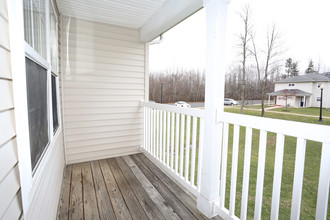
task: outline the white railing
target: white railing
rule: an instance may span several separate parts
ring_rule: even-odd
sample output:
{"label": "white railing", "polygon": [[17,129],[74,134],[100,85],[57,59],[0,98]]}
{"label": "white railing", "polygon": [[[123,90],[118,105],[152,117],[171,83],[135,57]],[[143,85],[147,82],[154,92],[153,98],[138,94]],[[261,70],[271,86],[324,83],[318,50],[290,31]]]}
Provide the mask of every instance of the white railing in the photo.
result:
{"label": "white railing", "polygon": [[[303,185],[311,183],[304,182],[305,156],[307,141],[319,142],[322,149],[320,161],[320,169],[314,172],[319,172],[319,179],[316,178],[315,197],[317,196],[317,201],[315,213],[315,219],[326,219],[329,204],[330,164],[330,126],[319,125],[236,114],[223,112],[216,126],[221,126],[222,136],[220,145],[221,149],[219,196],[219,202],[215,203],[215,213],[224,219],[262,219],[262,211],[265,206],[263,199],[264,190],[272,193],[266,208],[270,214],[266,217],[274,220],[279,219],[279,214],[281,197],[282,177],[283,170],[290,167],[283,167],[284,150],[289,147],[287,141],[291,140],[290,147],[295,149],[295,154],[293,158],[291,174],[293,177],[288,184],[293,188],[290,192],[291,206],[290,219],[299,219],[301,214],[301,206]],[[146,102],[140,102],[144,109],[144,143],[143,148],[147,156],[197,197],[200,193],[203,141],[205,110],[185,108]],[[272,185],[264,187],[265,175],[265,170],[269,169],[269,164],[265,167],[266,161],[270,158],[265,155],[271,146],[274,150],[272,178]],[[255,185],[251,186],[250,174],[252,165],[256,167],[253,181]],[[240,203],[240,210],[236,210],[236,205]],[[253,208],[253,216],[247,214]],[[251,187],[255,192],[248,194]],[[238,177],[238,170],[244,173]],[[253,161],[250,159],[254,155]]]}
{"label": "white railing", "polygon": [[[259,132],[257,175],[255,191],[254,219],[261,219],[263,203],[263,198],[265,170],[266,152],[269,145],[266,135],[275,137],[276,134],[275,156],[271,203],[271,215],[266,217],[274,220],[279,218],[280,200],[284,150],[286,146],[286,137],[290,136],[294,138],[296,142],[296,150],[294,168],[294,175],[292,191],[290,219],[300,219],[303,184],[311,184],[309,183],[304,183],[304,175],[306,144],[306,140],[309,140],[322,143],[322,149],[318,184],[317,199],[315,219],[326,219],[328,203],[330,175],[330,126],[319,125],[265,118],[227,113],[223,113],[217,126],[223,126],[222,153],[220,191],[220,201],[217,207],[218,214],[225,219],[248,219],[252,217],[247,215],[248,205],[251,201],[249,197],[251,155],[251,149],[253,136],[253,132]],[[237,196],[237,177],[240,142],[246,142],[240,146],[244,151],[244,156],[243,175],[241,196]],[[232,141],[232,149],[231,172],[230,179],[227,179],[228,142]],[[226,188],[226,183],[230,183],[229,208],[225,208]],[[235,205],[237,202],[237,198],[240,198],[241,209],[238,216],[235,216]],[[245,134],[240,134],[241,127],[245,127]],[[229,139],[229,132],[232,127],[232,140]],[[244,139],[240,141],[240,135]]]}
{"label": "white railing", "polygon": [[204,111],[199,109],[184,108],[147,102],[140,102],[144,109],[144,142],[143,149],[148,157],[161,166],[161,168],[178,181],[186,188],[196,196],[197,196],[200,184],[201,162],[201,158],[203,138]]}

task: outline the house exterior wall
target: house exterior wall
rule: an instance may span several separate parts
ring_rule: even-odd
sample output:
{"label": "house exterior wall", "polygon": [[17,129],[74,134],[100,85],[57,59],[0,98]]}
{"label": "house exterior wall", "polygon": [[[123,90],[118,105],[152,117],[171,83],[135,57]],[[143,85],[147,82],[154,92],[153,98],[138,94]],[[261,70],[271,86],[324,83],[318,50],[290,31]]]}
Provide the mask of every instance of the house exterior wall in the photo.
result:
{"label": "house exterior wall", "polygon": [[[59,127],[42,160],[34,175],[30,169],[28,173],[22,168],[25,160],[31,156],[27,154],[23,155],[21,150],[28,148],[29,144],[20,144],[22,136],[29,136],[28,131],[20,135],[18,131],[22,124],[21,120],[15,120],[20,114],[20,110],[19,105],[24,105],[19,93],[24,90],[19,86],[25,73],[25,69],[24,65],[16,65],[22,60],[24,60],[24,47],[17,47],[18,44],[23,45],[23,31],[16,27],[18,19],[22,25],[22,20],[17,18],[23,18],[23,10],[19,10],[22,5],[22,1],[18,0],[0,0],[0,58],[1,62],[0,69],[0,95],[1,99],[0,106],[0,161],[1,166],[0,171],[0,218],[5,220],[26,219],[56,219],[56,214],[58,205],[65,162],[64,157],[62,128]],[[26,176],[32,179],[32,184],[31,188],[26,187],[29,181]],[[24,199],[29,202],[27,206],[23,205]],[[17,71],[16,66],[20,66],[21,71]],[[17,54],[22,55],[21,60],[18,56],[15,60]],[[21,35],[17,34],[16,30],[20,30]],[[20,42],[14,41],[21,38]],[[26,194],[23,193],[24,189],[26,190]]]}
{"label": "house exterior wall", "polygon": [[[65,161],[64,147],[63,134],[63,122],[56,132],[56,133],[49,149],[50,149],[49,156],[44,164],[43,171],[40,178],[37,188],[32,199],[31,204],[26,216],[28,220],[41,219],[56,219],[58,206],[59,201],[62,187],[63,174],[66,162]],[[60,68],[61,65],[61,60],[60,45],[61,47],[60,34],[61,21],[58,17],[58,31],[59,37],[58,46],[59,50],[58,59],[58,64]],[[58,73],[60,79],[61,73],[61,67]],[[54,4],[55,10],[58,12],[55,2]],[[61,99],[59,99],[58,103],[61,107]],[[62,118],[62,111],[60,111],[60,118]],[[59,94],[61,90],[61,85],[60,87]]]}
{"label": "house exterior wall", "polygon": [[[329,108],[330,106],[330,97],[329,93],[330,89],[330,83],[328,82],[320,82],[320,83],[324,83],[323,96],[323,104],[322,104],[324,108]],[[321,92],[319,87],[318,86],[319,83],[314,83],[313,84],[313,95],[311,97],[311,106],[315,107],[319,107],[320,106],[320,102],[319,101],[315,101],[318,99],[316,98],[321,96]]]}
{"label": "house exterior wall", "polygon": [[19,219],[22,213],[21,188],[19,173],[15,123],[14,112],[15,110],[13,96],[13,85],[11,67],[10,51],[9,32],[8,17],[7,0],[0,2],[0,28],[1,32],[0,37],[0,59],[1,63],[0,68],[0,132],[0,159],[1,163],[0,174],[0,219]]}
{"label": "house exterior wall", "polygon": [[111,157],[138,152],[142,143],[143,112],[139,105],[139,101],[144,99],[145,91],[145,45],[139,42],[139,30],[126,28],[63,16],[61,30],[62,36],[62,56],[64,111],[64,118],[66,157],[67,163],[73,163]]}
{"label": "house exterior wall", "polygon": [[[329,108],[330,106],[330,84],[329,82],[306,82],[304,83],[295,83],[294,82],[295,86],[289,86],[289,83],[276,83],[275,86],[275,91],[281,90],[284,89],[299,89],[306,92],[311,93],[312,93],[312,95],[308,97],[306,95],[306,107],[319,107],[321,102],[317,101],[317,97],[320,97],[320,89],[318,88],[318,84],[320,83],[324,83],[325,86],[323,92],[323,107],[325,108]],[[290,97],[288,100],[288,105],[292,107],[300,107],[300,97]],[[276,104],[285,106],[285,101],[282,97],[277,97],[277,99]]]}

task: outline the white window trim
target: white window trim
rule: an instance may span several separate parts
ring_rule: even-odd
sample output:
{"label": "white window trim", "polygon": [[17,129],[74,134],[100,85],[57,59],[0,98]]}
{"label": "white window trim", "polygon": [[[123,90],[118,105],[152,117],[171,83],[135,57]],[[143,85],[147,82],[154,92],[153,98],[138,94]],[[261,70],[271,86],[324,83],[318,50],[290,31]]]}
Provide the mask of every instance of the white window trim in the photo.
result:
{"label": "white window trim", "polygon": [[[40,56],[24,39],[24,25],[23,4],[23,0],[7,0],[9,25],[9,33],[11,45],[11,61],[13,84],[13,91],[15,111],[17,148],[18,152],[21,189],[23,212],[23,218],[27,218],[27,214],[32,201],[40,184],[41,180],[44,175],[52,154],[55,148],[54,145],[55,141],[60,134],[62,124],[59,110],[60,108],[58,82],[57,83],[57,91],[58,114],[59,126],[55,134],[53,133],[51,111],[52,107],[51,98],[51,82],[50,47],[50,42],[49,3],[51,0],[46,0],[46,36],[47,60]],[[47,87],[48,102],[49,142],[33,174],[31,163],[31,157],[29,131],[28,118],[27,95],[26,77],[25,56],[47,69],[48,78]],[[55,11],[55,16],[58,22],[58,15]]]}

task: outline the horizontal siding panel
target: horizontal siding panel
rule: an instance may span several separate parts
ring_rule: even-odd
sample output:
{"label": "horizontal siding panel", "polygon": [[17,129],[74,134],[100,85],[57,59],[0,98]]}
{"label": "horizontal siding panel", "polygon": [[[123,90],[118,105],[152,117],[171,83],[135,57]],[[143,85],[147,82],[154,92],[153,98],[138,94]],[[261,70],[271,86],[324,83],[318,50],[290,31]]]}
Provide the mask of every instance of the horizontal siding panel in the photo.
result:
{"label": "horizontal siding panel", "polygon": [[0,2],[0,15],[4,18],[8,20],[8,16],[7,5],[7,1],[5,0],[1,1]]}
{"label": "horizontal siding panel", "polygon": [[0,69],[0,78],[12,79],[11,72],[11,68],[10,53],[6,50],[0,47],[0,58],[1,62]]}
{"label": "horizontal siding panel", "polygon": [[0,111],[2,111],[8,109],[13,108],[14,104],[13,103],[12,83],[12,81],[10,80],[1,80],[0,78],[0,95],[1,99],[0,104]]}
{"label": "horizontal siding panel", "polygon": [[103,38],[110,39],[125,41],[136,42],[138,43],[139,42],[137,36],[133,36],[121,33],[121,32],[112,32],[102,29],[100,29],[94,28],[91,33],[91,28],[90,27],[82,26],[77,26],[75,29],[71,30],[70,31],[70,35],[77,36],[77,35],[92,36],[91,34],[98,36],[102,36]]}
{"label": "horizontal siding panel", "polygon": [[80,148],[84,146],[91,146],[103,144],[110,144],[117,143],[125,141],[137,141],[137,144],[141,138],[141,136],[140,134],[136,134],[134,135],[128,135],[117,137],[101,138],[97,139],[93,139],[81,141],[67,142],[66,145],[68,149],[71,148]]}
{"label": "horizontal siding panel", "polygon": [[66,60],[68,55],[70,59],[74,60],[78,59],[79,60],[90,58],[92,60],[100,58],[114,58],[132,60],[144,61],[146,57],[142,54],[126,53],[123,51],[119,51],[101,50],[97,50],[86,48],[78,47],[80,48],[71,48],[67,54],[63,54],[63,59]]}
{"label": "horizontal siding panel", "polygon": [[87,121],[109,120],[114,119],[118,119],[116,120],[122,119],[139,118],[143,118],[143,113],[139,113],[136,112],[132,113],[127,113],[119,114],[121,113],[113,114],[98,114],[80,115],[75,115],[67,116],[67,115],[63,118],[68,122],[79,122],[84,120]]}
{"label": "horizontal siding panel", "polygon": [[101,30],[107,30],[111,29],[112,32],[119,33],[132,36],[137,38],[139,37],[139,33],[136,29],[130,28],[121,27],[113,25],[106,24],[98,22],[94,22],[89,20],[80,19],[72,17],[63,16],[63,24],[67,24],[70,19],[70,23],[71,27],[78,28],[82,27],[83,28],[91,28]]}
{"label": "horizontal siding panel", "polygon": [[140,72],[125,71],[113,70],[90,70],[81,68],[77,68],[71,69],[73,68],[66,68],[71,71],[69,72],[65,75],[65,77],[81,75],[82,76],[103,76],[110,77],[129,78],[144,78],[144,73]]}
{"label": "horizontal siding panel", "polygon": [[134,66],[129,64],[131,63],[128,63],[128,65],[117,64],[111,63],[105,63],[107,64],[101,63],[93,63],[81,61],[73,61],[71,59],[69,64],[68,64],[64,61],[63,60],[63,65],[69,66],[71,69],[82,68],[100,70],[106,70],[110,69],[114,70],[123,71],[140,72],[144,71],[144,67],[142,66]]}
{"label": "horizontal siding panel", "polygon": [[0,37],[0,47],[2,47],[8,50],[8,52],[10,48],[9,39],[9,30],[8,21],[4,19],[4,18],[0,16],[0,28],[1,32]]}
{"label": "horizontal siding panel", "polygon": [[135,107],[139,106],[139,101],[133,101],[115,102],[75,102],[71,101],[69,102],[65,102],[64,105],[65,108],[102,108],[119,107]]}
{"label": "horizontal siding panel", "polygon": [[66,124],[65,129],[76,128],[89,128],[103,126],[108,126],[127,125],[134,124],[143,122],[143,118],[134,118],[132,119],[119,119],[109,120],[93,121],[89,121],[71,122],[66,122]]}
{"label": "horizontal siding panel", "polygon": [[119,96],[117,95],[124,96],[137,95],[141,97],[142,97],[144,93],[144,89],[137,90],[123,89],[88,89],[90,90],[82,89],[65,89],[65,95],[90,95],[103,96],[101,95],[108,96],[115,96],[113,95]]}
{"label": "horizontal siding panel", "polygon": [[68,154],[71,155],[85,153],[96,151],[119,150],[117,149],[131,147],[135,147],[139,146],[139,143],[135,140],[131,141],[123,141],[125,142],[112,143],[111,145],[107,144],[93,145],[89,146],[85,146],[78,148],[68,148],[67,151]]}
{"label": "horizontal siding panel", "polygon": [[66,109],[66,113],[65,114],[66,116],[73,115],[85,115],[94,114],[109,114],[128,113],[142,113],[142,108],[138,106],[134,107],[130,107],[126,108],[120,107],[102,108],[82,108],[84,109],[78,108]]}
{"label": "horizontal siding panel", "polygon": [[13,200],[17,193],[20,188],[20,184],[18,167],[16,164],[16,166],[12,168],[8,175],[0,182],[0,216],[2,216],[5,212],[6,210],[9,206],[12,200]]}
{"label": "horizontal siding panel", "polygon": [[131,129],[142,129],[143,127],[144,126],[140,123],[136,123],[138,124],[119,125],[113,126],[114,125],[108,126],[93,127],[93,129],[89,128],[75,128],[67,129],[66,132],[66,140],[70,140],[73,136],[74,139],[76,135],[79,136],[87,134],[101,133],[106,132],[123,131]]}
{"label": "horizontal siding panel", "polygon": [[15,126],[14,115],[14,110],[10,110],[8,111],[0,112],[0,146],[6,142],[11,139],[15,136],[15,129],[14,124]]}
{"label": "horizontal siding panel", "polygon": [[132,154],[135,154],[139,152],[140,146],[136,145],[138,146],[133,146],[123,147],[115,149],[108,149],[100,151],[93,151],[85,153],[83,153],[67,154],[67,158],[68,164],[70,164],[88,161],[95,160],[105,159],[108,158],[120,156]]}
{"label": "horizontal siding panel", "polygon": [[67,102],[72,102],[70,101],[77,102],[117,102],[132,101],[141,100],[144,98],[140,96],[99,96],[93,96],[87,95],[83,96],[71,95],[67,95],[64,97],[64,101]]}
{"label": "horizontal siding panel", "polygon": [[89,82],[64,81],[64,85],[65,89],[68,88],[78,88],[93,89],[97,88],[98,89],[120,89],[120,90],[124,89],[135,90],[139,90],[144,89],[144,85],[142,84],[129,84],[113,83]]}
{"label": "horizontal siding panel", "polygon": [[82,42],[88,45],[98,45],[102,44],[107,45],[115,45],[124,47],[128,48],[132,48],[140,50],[144,50],[144,44],[142,44],[136,40],[134,41],[128,41],[124,39],[115,39],[104,36],[100,36],[96,35],[98,33],[94,33],[94,30],[90,30],[90,31],[87,35],[83,33],[75,32],[75,30],[74,30],[70,32],[68,39],[69,45],[71,45],[71,42],[80,44],[78,43]]}
{"label": "horizontal siding panel", "polygon": [[[79,62],[93,63],[94,65],[107,64],[127,65],[134,66],[144,66],[144,60],[139,60],[129,59],[114,57],[102,57],[92,56],[89,54],[77,53],[73,55],[70,55],[70,65],[72,62],[76,62],[79,66]],[[67,64],[65,63],[66,59],[64,59],[64,64]]]}
{"label": "horizontal siding panel", "polygon": [[126,129],[124,130],[119,130],[108,132],[95,132],[86,134],[72,135],[67,135],[66,140],[68,142],[81,141],[85,140],[89,140],[105,138],[122,137],[128,135],[142,135],[142,129]]}
{"label": "horizontal siding panel", "polygon": [[22,213],[21,195],[20,189],[18,192],[5,212],[2,217],[0,215],[0,219],[7,220],[7,219],[10,220],[20,219],[20,217]]}
{"label": "horizontal siding panel", "polygon": [[18,162],[17,147],[16,143],[16,139],[12,139],[14,140],[11,140],[7,143],[0,147],[0,159],[1,163],[0,176],[0,183],[4,178],[17,163]]}
{"label": "horizontal siding panel", "polygon": [[112,75],[106,76],[94,76],[82,75],[84,76],[76,75],[68,75],[63,77],[63,80],[67,81],[86,82],[101,82],[106,83],[104,82],[114,83],[118,83],[137,84],[142,84],[144,83],[144,79],[142,78],[135,78],[134,75],[131,77],[126,77],[110,76]]}
{"label": "horizontal siding panel", "polygon": [[61,45],[64,47],[68,49],[68,51],[73,52],[75,52],[79,50],[79,49],[75,48],[78,46],[83,49],[88,49],[96,51],[108,51],[126,53],[138,55],[144,55],[144,49],[138,49],[130,47],[125,47],[117,45],[107,44],[91,44],[86,42],[80,43],[80,44],[74,41],[69,41],[71,42],[65,42]]}

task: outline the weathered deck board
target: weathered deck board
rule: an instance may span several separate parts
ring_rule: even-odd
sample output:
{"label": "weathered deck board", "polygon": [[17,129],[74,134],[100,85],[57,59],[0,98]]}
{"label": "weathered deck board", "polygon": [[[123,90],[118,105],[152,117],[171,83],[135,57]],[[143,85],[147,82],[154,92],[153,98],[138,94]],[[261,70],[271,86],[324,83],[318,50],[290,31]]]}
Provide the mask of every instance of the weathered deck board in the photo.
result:
{"label": "weathered deck board", "polygon": [[101,170],[98,161],[92,161],[91,163],[91,167],[94,179],[95,191],[97,199],[97,203],[99,208],[100,219],[116,219],[116,216],[112,207],[112,205],[105,184]]}
{"label": "weathered deck board", "polygon": [[72,179],[70,195],[70,200],[69,215],[69,219],[83,219],[84,217],[83,197],[82,192],[82,183],[81,170],[82,168],[81,164],[74,164],[72,169]]}
{"label": "weathered deck board", "polygon": [[166,186],[165,184],[158,179],[146,165],[142,162],[138,156],[135,155],[131,158],[133,158],[133,160],[139,167],[148,179],[152,182],[154,186],[170,205],[181,219],[196,219],[189,211],[178,199]]}
{"label": "weathered deck board", "polygon": [[187,208],[197,219],[208,219],[197,209],[196,204],[191,198],[190,196],[189,196],[174,182],[165,174],[143,154],[135,155],[137,157],[138,157],[148,166],[150,170],[153,170],[154,175],[158,177],[160,181],[162,181],[171,191]]}
{"label": "weathered deck board", "polygon": [[133,219],[139,220],[142,219],[146,219],[148,218],[146,214],[139,203],[135,195],[127,182],[120,169],[115,159],[111,158],[113,159],[108,159],[108,162],[122,194]]}
{"label": "weathered deck board", "polygon": [[118,187],[115,179],[106,160],[102,160],[101,159],[100,164],[104,178],[108,193],[110,197],[114,210],[117,219],[132,219],[128,209],[126,205]]}
{"label": "weathered deck board", "polygon": [[72,169],[72,165],[68,165],[65,170],[65,171],[62,188],[62,196],[59,203],[59,208],[58,219],[68,219],[69,209],[69,205],[71,182]]}
{"label": "weathered deck board", "polygon": [[142,154],[120,157],[105,160],[95,161],[71,165],[66,166],[65,177],[63,181],[61,200],[59,204],[58,219],[176,219],[207,219],[204,215],[199,212],[196,207],[196,202],[188,195],[178,185]]}
{"label": "weathered deck board", "polygon": [[86,162],[82,164],[82,170],[83,190],[84,211],[84,218],[87,219],[95,219],[95,220],[99,219],[99,212],[96,199],[94,183],[91,169],[90,165],[91,164]]}
{"label": "weathered deck board", "polygon": [[136,177],[134,175],[122,157],[118,158],[115,158],[126,179],[129,185],[133,191],[141,206],[143,208],[149,219],[165,219],[155,204],[151,199],[148,194],[143,187]]}
{"label": "weathered deck board", "polygon": [[161,195],[153,186],[151,182],[145,176],[142,172],[136,165],[129,156],[124,156],[123,158],[133,172],[134,174],[141,183],[144,188],[152,200],[158,207],[161,212],[165,218],[166,219],[178,220],[180,219],[178,216],[171,207]]}

